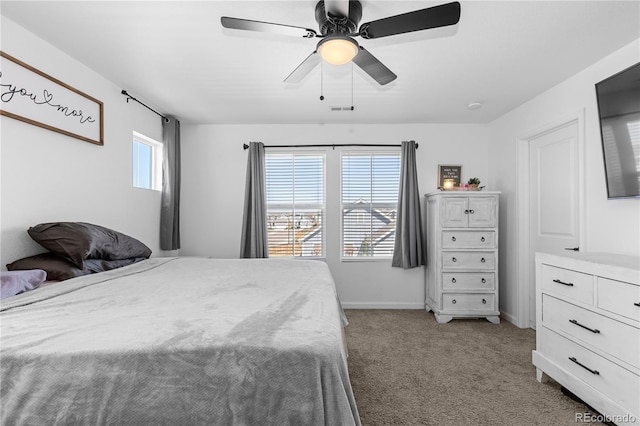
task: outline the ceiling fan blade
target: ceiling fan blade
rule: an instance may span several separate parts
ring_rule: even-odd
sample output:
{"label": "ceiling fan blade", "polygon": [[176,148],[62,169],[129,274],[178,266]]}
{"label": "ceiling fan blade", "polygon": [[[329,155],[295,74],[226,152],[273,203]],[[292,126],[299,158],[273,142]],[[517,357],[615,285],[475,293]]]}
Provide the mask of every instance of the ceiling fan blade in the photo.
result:
{"label": "ceiling fan blade", "polygon": [[314,51],[299,65],[296,68],[283,82],[290,83],[298,83],[312,71],[318,64],[321,60],[321,56]]}
{"label": "ceiling fan blade", "polygon": [[460,2],[454,2],[393,16],[362,24],[360,28],[360,35],[366,39],[370,39],[416,31],[452,25],[458,23],[460,16]]}
{"label": "ceiling fan blade", "polygon": [[221,20],[223,27],[232,29],[256,31],[277,34],[294,36],[308,38],[314,38],[317,34],[315,30],[287,25],[265,22],[242,19],[223,16]]}
{"label": "ceiling fan blade", "polygon": [[330,14],[334,16],[345,17],[349,17],[349,0],[324,0],[325,9],[328,16]]}
{"label": "ceiling fan blade", "polygon": [[352,61],[381,85],[385,85],[396,79],[397,76],[369,52],[361,46],[359,46],[359,52]]}

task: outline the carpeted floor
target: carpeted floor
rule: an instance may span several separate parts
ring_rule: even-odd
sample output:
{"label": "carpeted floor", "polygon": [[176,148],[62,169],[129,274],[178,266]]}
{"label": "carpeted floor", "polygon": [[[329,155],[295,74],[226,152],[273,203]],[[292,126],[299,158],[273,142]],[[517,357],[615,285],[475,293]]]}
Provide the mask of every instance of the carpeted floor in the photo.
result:
{"label": "carpeted floor", "polygon": [[534,367],[531,362],[531,353],[535,346],[535,331],[531,329],[520,329],[505,321],[498,325],[490,323],[484,319],[456,320],[446,324],[437,324],[433,315],[422,310],[345,310],[350,324],[346,327],[350,377],[363,426],[388,425],[573,425],[583,423],[578,416],[588,413],[595,416],[585,405],[574,401],[562,393],[558,384],[545,376],[542,383],[537,382]]}

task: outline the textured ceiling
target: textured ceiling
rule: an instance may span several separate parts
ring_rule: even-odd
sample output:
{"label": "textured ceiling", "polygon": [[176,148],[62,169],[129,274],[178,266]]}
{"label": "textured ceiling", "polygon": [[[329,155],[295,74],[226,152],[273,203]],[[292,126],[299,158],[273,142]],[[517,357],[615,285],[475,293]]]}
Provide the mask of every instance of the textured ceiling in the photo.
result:
{"label": "textured ceiling", "polygon": [[[1,13],[96,71],[161,112],[177,116],[185,123],[487,123],[632,41],[640,37],[640,1],[463,1],[460,22],[455,26],[370,40],[357,40],[398,76],[396,81],[381,87],[357,67],[324,65],[313,70],[300,84],[283,83],[288,74],[315,49],[317,40],[226,29],[219,24],[222,15],[318,29],[314,17],[315,1],[235,1],[106,1],[1,1]],[[445,3],[429,1],[363,1],[363,22]],[[470,111],[465,105],[476,101],[484,103],[481,109]],[[355,111],[332,111],[332,107],[351,107]]]}

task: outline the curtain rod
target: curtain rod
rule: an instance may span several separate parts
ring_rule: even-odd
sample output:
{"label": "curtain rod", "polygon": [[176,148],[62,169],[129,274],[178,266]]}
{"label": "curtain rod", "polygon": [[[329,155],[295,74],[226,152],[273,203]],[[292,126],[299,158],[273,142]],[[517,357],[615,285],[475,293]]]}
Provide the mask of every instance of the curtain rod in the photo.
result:
{"label": "curtain rod", "polygon": [[[306,145],[279,145],[265,146],[265,148],[294,148],[317,147],[331,147],[335,150],[335,147],[354,146],[375,147],[401,147],[401,144],[308,144]],[[246,150],[249,148],[249,144],[243,144],[243,149]],[[416,143],[416,149],[420,146]]]}
{"label": "curtain rod", "polygon": [[166,122],[169,122],[169,119],[167,117],[153,109],[129,94],[126,90],[122,89],[121,94],[127,96],[126,102],[128,103],[130,99],[140,104],[151,111],[163,118]]}

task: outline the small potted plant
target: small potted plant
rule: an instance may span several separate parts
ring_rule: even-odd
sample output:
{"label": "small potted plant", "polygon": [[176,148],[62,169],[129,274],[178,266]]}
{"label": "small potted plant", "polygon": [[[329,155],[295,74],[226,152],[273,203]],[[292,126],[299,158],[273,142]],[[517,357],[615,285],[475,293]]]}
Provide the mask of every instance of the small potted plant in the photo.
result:
{"label": "small potted plant", "polygon": [[479,178],[475,177],[473,177],[469,179],[467,183],[468,183],[469,187],[472,188],[477,189],[479,186],[481,182]]}

